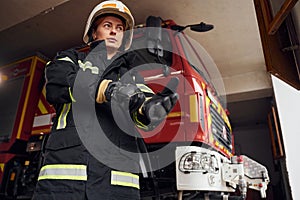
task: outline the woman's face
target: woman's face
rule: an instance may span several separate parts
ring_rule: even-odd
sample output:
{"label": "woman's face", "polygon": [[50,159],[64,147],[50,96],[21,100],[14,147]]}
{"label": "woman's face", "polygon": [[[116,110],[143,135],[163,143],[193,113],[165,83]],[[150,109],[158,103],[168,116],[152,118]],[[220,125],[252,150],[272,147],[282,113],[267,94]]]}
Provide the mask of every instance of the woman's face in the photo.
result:
{"label": "woman's face", "polygon": [[95,41],[98,40],[105,40],[107,49],[117,51],[120,47],[122,44],[124,32],[124,25],[121,19],[118,18],[113,16],[108,16],[101,18],[95,23],[99,23],[97,27],[94,31],[92,35],[92,36]]}

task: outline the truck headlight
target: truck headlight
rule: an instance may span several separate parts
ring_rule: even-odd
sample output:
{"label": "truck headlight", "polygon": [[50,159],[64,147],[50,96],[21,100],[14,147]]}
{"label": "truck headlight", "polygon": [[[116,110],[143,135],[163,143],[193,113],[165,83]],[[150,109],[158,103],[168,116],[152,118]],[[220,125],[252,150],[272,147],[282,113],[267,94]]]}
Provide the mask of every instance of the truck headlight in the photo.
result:
{"label": "truck headlight", "polygon": [[182,156],[179,163],[179,170],[185,173],[190,172],[202,172],[217,173],[219,170],[218,163],[216,158],[214,155],[206,154],[208,153],[203,153],[189,152],[191,153],[187,153]]}

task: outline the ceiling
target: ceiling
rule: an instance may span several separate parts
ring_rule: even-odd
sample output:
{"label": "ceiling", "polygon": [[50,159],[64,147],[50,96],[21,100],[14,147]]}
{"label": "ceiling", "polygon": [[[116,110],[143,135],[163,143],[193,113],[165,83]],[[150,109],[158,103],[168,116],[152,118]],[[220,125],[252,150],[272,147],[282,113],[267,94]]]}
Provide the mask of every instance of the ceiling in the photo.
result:
{"label": "ceiling", "polygon": [[[194,33],[188,30],[184,32],[201,44],[215,62],[222,77],[229,106],[239,114],[232,116],[236,123],[247,121],[247,114],[239,113],[241,106],[246,106],[252,114],[251,119],[258,122],[261,118],[265,119],[258,110],[264,101],[272,95],[272,87],[270,76],[266,71],[264,59],[254,7],[253,0],[200,0],[189,0],[181,1],[167,0],[124,0],[123,2],[128,6],[135,17],[136,24],[144,23],[148,15],[159,16],[165,19],[172,19],[180,25],[194,24],[202,21],[211,24],[215,27],[212,31],[203,33]],[[83,30],[89,13],[100,0],[49,0],[45,1],[35,0],[0,0],[0,66],[39,53],[50,59],[58,51],[83,44],[82,39]]]}

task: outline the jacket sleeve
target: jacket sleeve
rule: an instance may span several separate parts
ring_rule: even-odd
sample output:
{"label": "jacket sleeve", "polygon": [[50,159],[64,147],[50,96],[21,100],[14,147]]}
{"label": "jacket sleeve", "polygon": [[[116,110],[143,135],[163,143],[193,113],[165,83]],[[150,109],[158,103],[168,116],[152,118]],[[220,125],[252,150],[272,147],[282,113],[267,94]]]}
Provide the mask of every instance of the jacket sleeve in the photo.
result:
{"label": "jacket sleeve", "polygon": [[69,103],[75,101],[72,95],[72,91],[77,72],[79,67],[78,64],[78,55],[77,51],[73,50],[69,50],[58,53],[57,55],[53,60],[46,65],[45,73],[46,79],[46,97],[48,102],[52,104],[65,103]]}

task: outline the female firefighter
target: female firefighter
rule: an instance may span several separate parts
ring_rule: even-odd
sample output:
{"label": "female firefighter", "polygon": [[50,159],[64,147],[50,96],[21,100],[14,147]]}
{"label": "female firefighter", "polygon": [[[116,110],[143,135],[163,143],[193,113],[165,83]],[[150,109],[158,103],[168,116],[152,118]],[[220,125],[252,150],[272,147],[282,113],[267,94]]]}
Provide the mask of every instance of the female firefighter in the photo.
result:
{"label": "female firefighter", "polygon": [[[84,33],[83,40],[90,48],[89,54],[72,49],[60,52],[46,67],[46,95],[48,102],[55,106],[56,114],[51,133],[45,147],[44,160],[39,176],[33,199],[45,200],[50,199],[74,199],[78,200],[83,199],[139,199],[139,157],[134,153],[139,152],[135,137],[124,130],[116,120],[112,111],[112,100],[119,101],[120,105],[127,100],[131,123],[146,130],[154,127],[169,113],[179,97],[175,91],[178,83],[174,81],[160,93],[147,97],[151,92],[145,85],[136,84],[136,79],[134,78],[125,84],[119,80],[132,68],[130,64],[133,60],[133,56],[124,52],[130,48],[133,34],[134,19],[129,9],[121,1],[104,1],[96,6],[89,15]],[[78,105],[82,96],[86,99],[91,99],[93,106],[100,129],[93,128],[83,131],[79,127],[83,127],[94,120],[79,120],[80,125],[76,124],[76,118],[89,119],[90,115],[86,117],[88,109],[83,108],[81,113],[74,113],[74,106]],[[83,138],[93,141],[93,135],[99,136],[98,132],[103,132],[110,144],[106,146],[102,139],[98,141],[97,152],[101,153],[100,160],[94,152],[91,153],[89,143],[83,142]],[[111,144],[121,150],[112,150]],[[120,116],[124,108],[120,108]]]}

